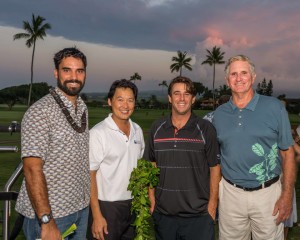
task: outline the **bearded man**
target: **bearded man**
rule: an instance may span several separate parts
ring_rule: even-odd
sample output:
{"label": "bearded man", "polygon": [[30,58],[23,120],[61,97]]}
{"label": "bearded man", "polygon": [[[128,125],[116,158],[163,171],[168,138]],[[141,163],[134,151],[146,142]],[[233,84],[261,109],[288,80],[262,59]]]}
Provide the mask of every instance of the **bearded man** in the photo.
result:
{"label": "bearded man", "polygon": [[21,126],[21,142],[22,150],[21,154],[24,172],[24,178],[16,205],[16,211],[24,216],[23,230],[27,239],[62,239],[61,234],[75,222],[77,229],[71,239],[85,239],[88,216],[88,208],[90,196],[90,189],[88,140],[89,136],[87,107],[79,95],[85,83],[87,62],[84,54],[76,48],[66,48],[55,54],[54,59],[55,68],[54,75],[57,80],[57,87],[50,89],[50,93],[32,105],[24,115]]}

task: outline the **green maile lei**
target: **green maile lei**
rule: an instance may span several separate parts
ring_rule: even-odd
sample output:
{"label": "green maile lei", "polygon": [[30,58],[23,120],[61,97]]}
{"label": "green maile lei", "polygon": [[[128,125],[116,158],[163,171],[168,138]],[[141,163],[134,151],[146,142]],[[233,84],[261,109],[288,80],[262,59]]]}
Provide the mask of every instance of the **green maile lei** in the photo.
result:
{"label": "green maile lei", "polygon": [[135,240],[141,240],[152,239],[151,232],[151,226],[150,217],[151,217],[149,209],[150,209],[150,201],[148,195],[148,191],[149,187],[151,188],[155,188],[159,181],[159,168],[153,166],[152,163],[143,159],[139,159],[137,165],[137,167],[133,169],[129,181],[128,190],[132,192],[133,199],[132,202],[131,212],[135,212],[136,216],[135,222],[133,224],[136,228],[136,233]]}

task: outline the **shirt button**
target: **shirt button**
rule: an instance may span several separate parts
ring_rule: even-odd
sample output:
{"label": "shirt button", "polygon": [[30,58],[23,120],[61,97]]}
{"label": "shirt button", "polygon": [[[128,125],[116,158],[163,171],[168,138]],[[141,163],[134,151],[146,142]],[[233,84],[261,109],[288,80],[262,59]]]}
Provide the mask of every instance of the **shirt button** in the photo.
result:
{"label": "shirt button", "polygon": [[241,123],[237,124],[240,126],[243,124]]}
{"label": "shirt button", "polygon": [[242,118],[242,116],[239,116],[239,118]]}

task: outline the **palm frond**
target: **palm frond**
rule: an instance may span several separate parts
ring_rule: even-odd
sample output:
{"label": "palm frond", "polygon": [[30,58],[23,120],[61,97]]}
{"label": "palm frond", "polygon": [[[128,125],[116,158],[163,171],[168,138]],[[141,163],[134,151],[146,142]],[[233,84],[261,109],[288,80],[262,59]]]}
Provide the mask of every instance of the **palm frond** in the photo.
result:
{"label": "palm frond", "polygon": [[172,58],[172,62],[175,62],[171,64],[170,67],[171,72],[177,71],[175,72],[180,72],[180,76],[181,74],[182,68],[185,68],[191,71],[192,71],[192,67],[190,63],[192,60],[192,58],[188,57],[187,58],[187,53],[186,51],[182,52],[178,50],[177,52],[177,56],[173,56]]}

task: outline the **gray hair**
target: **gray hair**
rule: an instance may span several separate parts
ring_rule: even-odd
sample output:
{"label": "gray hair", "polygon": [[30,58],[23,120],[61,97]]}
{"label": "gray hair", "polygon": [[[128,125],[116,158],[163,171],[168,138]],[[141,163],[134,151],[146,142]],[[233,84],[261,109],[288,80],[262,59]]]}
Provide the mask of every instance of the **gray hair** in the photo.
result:
{"label": "gray hair", "polygon": [[228,59],[227,64],[226,62],[225,69],[226,77],[228,77],[229,73],[229,67],[231,64],[232,63],[236,61],[243,61],[248,63],[250,67],[251,74],[252,76],[255,75],[255,66],[253,62],[248,57],[244,55],[237,55],[235,56],[234,56]]}

